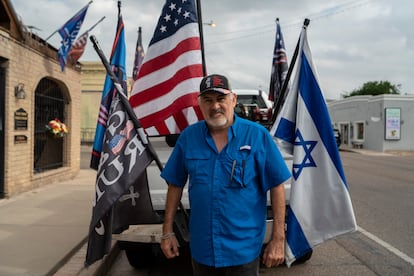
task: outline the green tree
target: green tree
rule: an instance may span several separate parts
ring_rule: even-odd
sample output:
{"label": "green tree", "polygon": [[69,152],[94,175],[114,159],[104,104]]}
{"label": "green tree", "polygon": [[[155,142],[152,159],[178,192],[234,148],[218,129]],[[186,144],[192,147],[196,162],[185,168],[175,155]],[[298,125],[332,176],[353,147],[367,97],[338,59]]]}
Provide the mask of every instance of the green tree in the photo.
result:
{"label": "green tree", "polygon": [[364,83],[361,88],[359,88],[352,91],[348,93],[343,94],[344,99],[345,98],[353,96],[364,95],[371,95],[392,94],[400,94],[400,84],[396,85],[392,84],[388,81],[372,81]]}

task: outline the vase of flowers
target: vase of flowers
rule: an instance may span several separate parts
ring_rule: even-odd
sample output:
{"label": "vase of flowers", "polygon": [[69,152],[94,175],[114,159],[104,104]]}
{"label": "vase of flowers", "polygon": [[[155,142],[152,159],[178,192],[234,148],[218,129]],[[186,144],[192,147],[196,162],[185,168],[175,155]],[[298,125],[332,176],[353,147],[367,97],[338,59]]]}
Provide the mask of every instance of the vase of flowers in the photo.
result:
{"label": "vase of flowers", "polygon": [[54,138],[61,138],[65,137],[68,133],[69,132],[67,126],[57,118],[53,119],[55,120],[50,120],[46,126],[46,132]]}

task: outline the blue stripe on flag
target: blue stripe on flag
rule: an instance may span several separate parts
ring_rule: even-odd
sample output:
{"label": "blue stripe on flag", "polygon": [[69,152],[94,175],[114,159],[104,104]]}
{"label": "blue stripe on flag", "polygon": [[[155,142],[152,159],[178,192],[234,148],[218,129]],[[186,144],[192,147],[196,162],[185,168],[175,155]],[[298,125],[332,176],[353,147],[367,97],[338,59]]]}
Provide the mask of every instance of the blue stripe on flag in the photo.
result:
{"label": "blue stripe on flag", "polygon": [[288,120],[287,119],[282,117],[280,120],[280,122],[274,134],[274,137],[276,137],[292,144],[294,143],[295,139],[295,131],[296,125],[295,123]]}
{"label": "blue stripe on flag", "polygon": [[348,189],[346,179],[344,174],[340,157],[335,140],[332,128],[331,121],[321,90],[308,61],[306,55],[302,51],[302,65],[300,71],[300,76],[299,88],[300,94],[303,99],[308,110],[313,110],[309,112],[318,131],[322,141],[334,165],[347,189]]}
{"label": "blue stripe on flag", "polygon": [[293,255],[298,258],[304,255],[312,250],[312,249],[308,242],[298,221],[293,211],[290,206],[287,206],[287,210],[288,214],[287,218],[287,222],[286,222],[288,226],[286,236],[286,240]]}

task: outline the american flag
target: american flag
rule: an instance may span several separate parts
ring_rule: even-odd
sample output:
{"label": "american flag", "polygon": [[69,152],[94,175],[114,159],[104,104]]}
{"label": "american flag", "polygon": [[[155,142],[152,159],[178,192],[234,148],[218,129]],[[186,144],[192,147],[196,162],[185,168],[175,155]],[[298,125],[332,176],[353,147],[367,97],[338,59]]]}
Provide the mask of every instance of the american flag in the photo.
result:
{"label": "american flag", "polygon": [[[280,96],[282,88],[288,72],[288,67],[287,56],[283,37],[278,18],[276,21],[276,36],[272,66],[271,78],[269,90],[269,100],[276,102]],[[287,93],[286,92],[284,96],[285,98]]]}
{"label": "american flag", "polygon": [[137,116],[148,135],[152,136],[174,134],[178,134],[187,126],[202,119],[202,115],[197,100],[199,89],[199,84],[203,76],[200,37],[196,9],[194,0],[167,0],[160,17],[152,39],[150,43],[137,79],[134,83],[131,95],[130,102]]}
{"label": "american flag", "polygon": [[84,53],[87,42],[88,36],[89,36],[89,32],[85,32],[73,43],[68,55],[68,60],[72,65],[76,63],[83,54]]}

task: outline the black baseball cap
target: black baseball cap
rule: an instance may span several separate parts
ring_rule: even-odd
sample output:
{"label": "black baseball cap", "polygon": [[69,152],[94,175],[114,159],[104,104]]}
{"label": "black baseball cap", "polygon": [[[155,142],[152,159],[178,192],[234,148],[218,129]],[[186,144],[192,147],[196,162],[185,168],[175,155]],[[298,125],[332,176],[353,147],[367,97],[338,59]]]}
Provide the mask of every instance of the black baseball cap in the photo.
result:
{"label": "black baseball cap", "polygon": [[201,95],[206,92],[210,92],[213,91],[224,95],[232,93],[231,92],[231,88],[228,79],[224,76],[217,74],[213,74],[207,76],[203,78],[200,84],[200,95]]}

